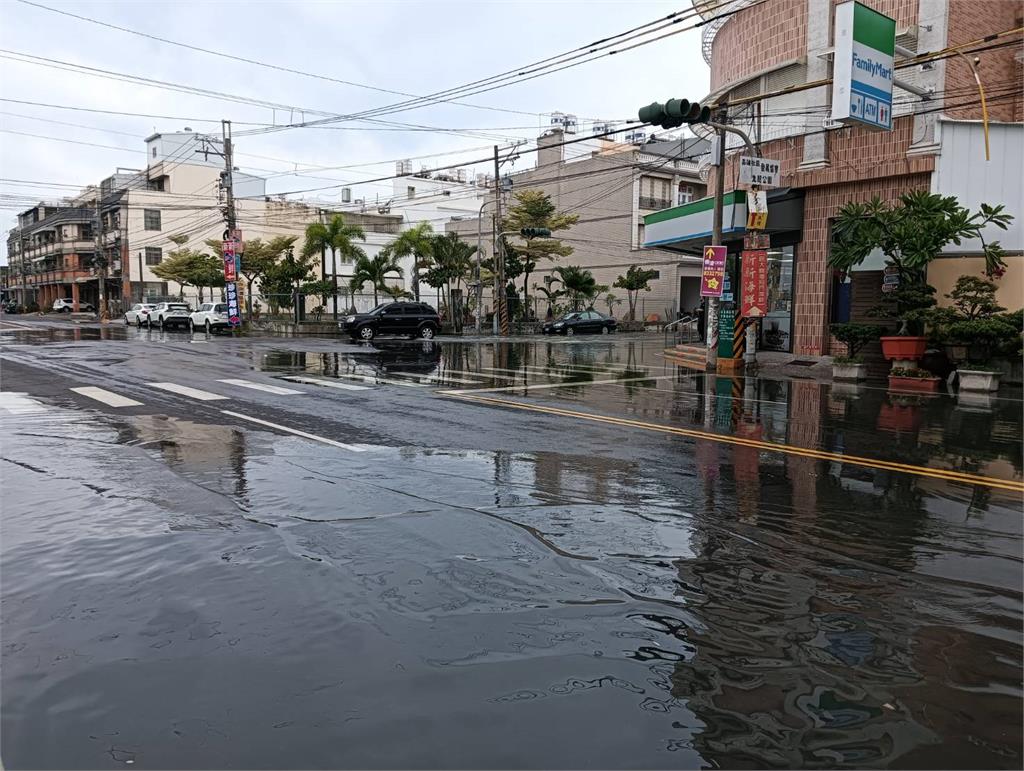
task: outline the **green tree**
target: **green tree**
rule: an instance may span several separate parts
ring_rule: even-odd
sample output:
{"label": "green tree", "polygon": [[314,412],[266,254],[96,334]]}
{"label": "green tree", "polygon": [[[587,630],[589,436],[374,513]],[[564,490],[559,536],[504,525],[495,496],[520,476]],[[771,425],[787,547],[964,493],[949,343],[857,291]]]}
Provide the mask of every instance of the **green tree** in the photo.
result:
{"label": "green tree", "polygon": [[419,288],[420,268],[429,265],[432,255],[433,227],[427,222],[420,223],[402,232],[386,249],[396,257],[401,258],[413,257],[413,266],[411,278],[413,297],[417,302],[420,298]]}
{"label": "green tree", "polygon": [[431,241],[430,258],[430,267],[424,275],[424,280],[432,287],[439,289],[444,306],[457,332],[461,331],[461,314],[455,314],[452,305],[452,289],[461,289],[461,284],[471,275],[473,267],[471,258],[478,250],[464,241],[454,232],[449,232],[443,235],[434,236]]}
{"label": "green tree", "polygon": [[640,291],[652,291],[649,282],[657,275],[657,271],[642,269],[637,265],[633,265],[627,270],[626,274],[618,276],[614,283],[615,287],[627,290],[628,306],[628,321],[635,321],[635,309],[638,295]]}
{"label": "green tree", "polygon": [[[268,242],[258,238],[246,240],[240,261],[240,274],[245,280],[246,287],[245,298],[246,316],[252,321],[252,302],[258,283],[263,290],[264,278],[271,267],[294,247],[297,237],[293,236],[274,236]],[[222,240],[211,239],[204,242],[222,261],[223,247]]]}
{"label": "green tree", "polygon": [[279,259],[268,266],[261,281],[261,294],[266,298],[271,314],[276,314],[280,308],[292,308],[294,304],[294,294],[300,290],[302,284],[312,279],[314,272],[314,260],[312,256],[301,255],[296,256],[293,249],[288,248]]}
{"label": "green tree", "polygon": [[[559,213],[548,194],[540,190],[524,190],[514,195],[516,202],[510,208],[502,223],[502,231],[518,231],[525,228],[547,228],[552,234],[569,229],[579,221],[579,215]],[[514,274],[508,270],[508,257],[506,261],[506,277],[511,279],[523,274],[523,300],[525,307],[529,307],[528,285],[530,276],[542,258],[554,261],[572,254],[574,249],[557,238],[524,238],[520,236],[506,241],[506,250],[516,256],[521,264],[521,270]]]}
{"label": "green tree", "polygon": [[401,277],[403,272],[394,255],[383,250],[372,258],[368,258],[364,253],[356,259],[354,273],[350,282],[350,286],[353,291],[360,291],[366,282],[373,286],[374,306],[378,304],[379,291],[383,290],[386,285],[387,274],[394,273]]}
{"label": "green tree", "polygon": [[571,310],[576,311],[581,310],[585,303],[592,304],[593,299],[598,295],[602,288],[596,281],[590,271],[576,266],[569,265],[556,267],[553,271],[558,275],[564,289],[565,294],[569,299]]}
{"label": "green tree", "polygon": [[[366,253],[356,242],[357,240],[365,242],[366,238],[364,230],[358,226],[346,224],[342,214],[334,214],[327,223],[318,222],[308,225],[305,232],[305,240],[301,256],[307,259],[313,259],[319,254],[325,261],[323,273],[326,279],[326,251],[331,249],[332,257],[341,258],[342,262],[355,262]],[[332,295],[334,294],[332,278]]]}
{"label": "green tree", "polygon": [[[928,307],[935,305],[934,290],[926,282],[927,266],[949,244],[960,244],[965,240],[976,240],[980,242],[988,276],[1000,276],[1005,271],[1004,252],[998,241],[986,241],[982,231],[989,225],[1005,230],[1014,217],[1003,212],[1004,206],[983,205],[973,214],[954,198],[917,190],[902,194],[897,203],[889,204],[876,197],[867,203],[849,203],[840,209],[833,223],[832,242],[827,264],[845,272],[860,264],[875,250],[880,250],[899,276],[899,288],[889,298],[897,317],[903,320],[898,334],[909,334],[909,325],[922,325]],[[879,315],[893,315],[883,309]]]}
{"label": "green tree", "polygon": [[545,285],[534,284],[534,289],[544,296],[547,306],[546,316],[549,318],[558,315],[559,308],[557,301],[560,297],[564,295],[564,291],[559,289],[554,288],[556,284],[562,283],[557,279],[552,277],[551,281]]}
{"label": "green tree", "polygon": [[603,300],[608,305],[608,312],[609,316],[613,315],[613,309],[615,305],[621,305],[623,301],[613,293],[609,292],[604,295]]}
{"label": "green tree", "polygon": [[[201,261],[204,256],[201,252],[183,246],[188,240],[188,236],[179,234],[168,237],[178,247],[170,251],[165,259],[152,267],[153,274],[166,281],[172,281],[180,285],[179,294],[179,299],[183,299],[186,286],[198,286],[197,281],[202,279]],[[202,302],[202,293],[200,289],[199,297]]]}

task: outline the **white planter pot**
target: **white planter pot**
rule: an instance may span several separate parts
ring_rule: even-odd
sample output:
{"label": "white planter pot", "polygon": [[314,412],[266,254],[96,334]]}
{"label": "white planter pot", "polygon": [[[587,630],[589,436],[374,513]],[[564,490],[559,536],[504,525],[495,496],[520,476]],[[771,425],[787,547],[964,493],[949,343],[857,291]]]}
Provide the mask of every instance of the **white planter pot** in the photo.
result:
{"label": "white planter pot", "polygon": [[992,392],[998,390],[1000,379],[1000,373],[996,372],[958,369],[959,385],[960,391],[985,392]]}
{"label": "white planter pot", "polygon": [[868,374],[868,367],[864,364],[857,364],[849,363],[843,364],[833,363],[832,374],[834,380],[857,381],[866,379]]}

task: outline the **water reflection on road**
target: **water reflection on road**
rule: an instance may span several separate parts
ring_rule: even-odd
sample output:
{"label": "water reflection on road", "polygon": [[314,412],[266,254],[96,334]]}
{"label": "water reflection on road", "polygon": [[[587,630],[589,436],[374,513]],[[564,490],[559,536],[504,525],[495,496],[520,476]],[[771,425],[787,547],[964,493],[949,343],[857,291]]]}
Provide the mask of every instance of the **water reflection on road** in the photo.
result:
{"label": "water reflection on road", "polygon": [[[17,491],[4,516],[4,761],[18,767],[170,766],[307,767],[1019,767],[1021,763],[1021,514],[1018,494],[700,439],[666,443],[658,463],[624,460],[591,451],[586,424],[576,424],[528,452],[460,450],[457,437],[435,428],[436,444],[383,447],[355,456],[293,438],[156,415],[103,419],[59,410],[11,417],[1,465],[4,489]],[[342,352],[246,350],[254,365],[279,374],[421,376],[479,381],[479,387],[528,386],[572,378],[574,389],[510,391],[508,395],[800,446],[870,454],[1020,479],[1020,403],[964,406],[951,398],[907,399],[867,385],[852,393],[807,381],[706,379],[651,358],[642,347],[577,344],[524,349],[415,343]],[[421,434],[459,404],[428,396]]]}

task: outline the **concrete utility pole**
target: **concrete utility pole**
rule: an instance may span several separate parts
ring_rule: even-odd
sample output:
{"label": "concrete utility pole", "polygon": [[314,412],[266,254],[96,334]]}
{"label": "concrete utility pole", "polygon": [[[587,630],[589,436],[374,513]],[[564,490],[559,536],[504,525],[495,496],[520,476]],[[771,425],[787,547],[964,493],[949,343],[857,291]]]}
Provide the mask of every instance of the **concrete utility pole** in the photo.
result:
{"label": "concrete utility pole", "polygon": [[498,323],[501,336],[508,336],[510,332],[510,320],[508,316],[507,298],[505,284],[504,255],[503,245],[498,234],[502,220],[499,150],[497,145],[494,145],[494,162],[496,221],[494,229],[495,237],[494,253],[495,269],[495,299],[496,309],[495,318]]}
{"label": "concrete utility pole", "polygon": [[101,190],[97,185],[95,196],[94,254],[94,263],[97,269],[98,291],[98,308],[100,320],[105,321],[109,320],[109,314],[107,306],[105,286],[106,272],[106,259],[103,247],[103,235],[101,205]]}
{"label": "concrete utility pole", "polygon": [[[223,181],[226,198],[226,220],[228,231],[236,230],[236,216],[233,186],[233,153],[231,133],[231,121],[222,119],[222,132],[224,151],[225,169]],[[230,231],[226,236],[230,239]]]}
{"label": "concrete utility pole", "polygon": [[[725,151],[726,133],[723,128],[719,128],[717,132],[718,141],[717,164],[715,172],[716,185],[713,211],[712,246],[722,246],[725,173]],[[719,299],[714,297],[709,297],[708,303],[706,345],[706,363],[708,370],[717,368],[718,352],[718,321]]]}
{"label": "concrete utility pole", "polygon": [[482,247],[482,218],[484,208],[492,201],[484,201],[481,206],[478,216],[478,233],[476,259],[476,300],[475,327],[475,333],[478,337],[481,333],[481,324],[483,289],[481,269]]}

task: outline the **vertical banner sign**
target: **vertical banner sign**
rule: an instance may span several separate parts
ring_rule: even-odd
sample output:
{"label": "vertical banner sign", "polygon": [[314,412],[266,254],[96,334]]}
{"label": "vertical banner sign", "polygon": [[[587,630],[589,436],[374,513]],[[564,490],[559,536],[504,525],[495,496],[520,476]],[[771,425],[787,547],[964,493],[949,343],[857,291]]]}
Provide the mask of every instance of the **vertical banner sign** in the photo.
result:
{"label": "vertical banner sign", "polygon": [[727,246],[704,246],[700,296],[705,297],[721,297],[724,289],[724,280],[727,251]]}
{"label": "vertical banner sign", "polygon": [[877,129],[892,130],[892,101],[896,24],[894,20],[859,3],[850,1],[836,6],[835,13],[832,119],[847,123],[858,123]]}
{"label": "vertical banner sign", "polygon": [[748,230],[764,230],[767,225],[768,212],[767,197],[766,191],[760,190],[752,190],[747,193],[747,200],[748,214],[746,228]]}
{"label": "vertical banner sign", "polygon": [[238,250],[241,243],[233,238],[222,242],[223,251],[225,286],[225,296],[227,301],[229,322],[233,328],[240,324],[240,318],[237,288]]}
{"label": "vertical banner sign", "polygon": [[731,308],[720,308],[718,317],[719,323],[718,354],[719,359],[733,359],[733,343],[735,319],[736,312],[735,309]]}
{"label": "vertical banner sign", "polygon": [[765,315],[767,307],[767,251],[760,249],[743,251],[741,257],[741,316],[747,318],[759,318]]}

